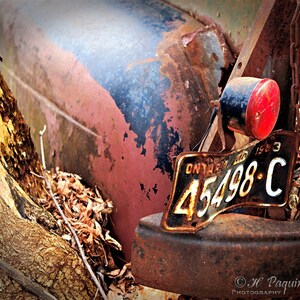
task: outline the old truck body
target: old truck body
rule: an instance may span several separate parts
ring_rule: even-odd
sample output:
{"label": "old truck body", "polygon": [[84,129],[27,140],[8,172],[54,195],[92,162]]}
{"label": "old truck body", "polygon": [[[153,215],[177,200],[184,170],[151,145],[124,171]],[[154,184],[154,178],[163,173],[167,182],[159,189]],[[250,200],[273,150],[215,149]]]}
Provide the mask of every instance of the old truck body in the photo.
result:
{"label": "old truck body", "polygon": [[48,168],[58,166],[64,170],[79,174],[88,184],[100,186],[106,196],[111,198],[115,205],[112,221],[114,232],[123,245],[127,259],[129,259],[134,230],[140,218],[163,210],[170,194],[172,173],[172,157],[182,151],[191,149],[198,141],[204,132],[211,113],[209,101],[218,98],[218,86],[223,70],[230,67],[241,48],[261,1],[172,1],[168,4],[160,0],[112,1],[105,0],[73,1],[13,1],[0,0],[0,55],[3,59],[1,70],[16,96],[22,112],[31,127],[33,137],[38,148],[38,133],[46,124],[45,147]]}

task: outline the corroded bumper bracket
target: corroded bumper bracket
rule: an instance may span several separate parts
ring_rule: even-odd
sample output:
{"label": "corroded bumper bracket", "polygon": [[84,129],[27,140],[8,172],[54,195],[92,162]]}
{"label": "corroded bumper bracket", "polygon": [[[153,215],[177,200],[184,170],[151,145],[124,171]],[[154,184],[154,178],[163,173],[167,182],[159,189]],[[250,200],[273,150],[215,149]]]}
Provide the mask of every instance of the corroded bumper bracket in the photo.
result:
{"label": "corroded bumper bracket", "polygon": [[132,253],[132,263],[133,273],[138,283],[148,286],[177,293],[196,297],[221,298],[262,297],[266,298],[273,297],[281,297],[300,296],[300,226],[299,222],[277,221],[253,216],[230,213],[219,215],[211,225],[194,234],[170,234],[160,230],[161,213],[146,217],[141,220],[135,234]]}

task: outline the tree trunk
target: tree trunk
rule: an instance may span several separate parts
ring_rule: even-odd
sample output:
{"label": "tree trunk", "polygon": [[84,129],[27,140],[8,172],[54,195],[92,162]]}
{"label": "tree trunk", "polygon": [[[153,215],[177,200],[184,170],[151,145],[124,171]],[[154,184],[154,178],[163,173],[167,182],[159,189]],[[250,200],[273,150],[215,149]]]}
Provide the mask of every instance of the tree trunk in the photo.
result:
{"label": "tree trunk", "polygon": [[41,165],[30,135],[30,131],[17,107],[16,101],[13,96],[0,73],[0,157],[1,161],[0,166],[0,299],[93,299],[96,293],[96,288],[76,251],[60,237],[50,232],[58,228],[55,220],[52,215],[38,205],[36,199],[43,197],[44,193],[43,180],[37,176],[42,174]]}
{"label": "tree trunk", "polygon": [[11,176],[15,179],[28,195],[35,199],[39,197],[43,194],[43,180],[40,178],[32,174],[32,172],[42,175],[41,165],[32,140],[30,134],[30,130],[24,120],[22,115],[17,107],[17,103],[6,83],[1,73],[0,74],[0,128],[1,162]]}

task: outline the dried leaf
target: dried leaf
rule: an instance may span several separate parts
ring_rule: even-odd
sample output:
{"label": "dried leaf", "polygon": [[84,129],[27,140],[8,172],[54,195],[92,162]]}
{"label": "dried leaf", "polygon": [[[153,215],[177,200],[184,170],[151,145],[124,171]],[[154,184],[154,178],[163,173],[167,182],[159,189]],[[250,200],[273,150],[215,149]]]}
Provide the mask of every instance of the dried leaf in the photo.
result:
{"label": "dried leaf", "polygon": [[80,209],[78,205],[74,204],[73,203],[72,210],[76,213],[80,213]]}
{"label": "dried leaf", "polygon": [[112,271],[107,273],[107,275],[111,278],[119,278],[123,276],[127,271],[131,273],[129,270],[131,265],[129,262],[127,265],[126,263],[120,271],[120,269],[116,269]]}
{"label": "dried leaf", "polygon": [[107,209],[103,209],[102,212],[104,214],[111,214],[112,212],[112,208],[105,208]]}
{"label": "dried leaf", "polygon": [[109,244],[116,249],[120,251],[122,250],[122,247],[120,243],[109,235],[110,231],[108,229],[105,234],[105,241]]}
{"label": "dried leaf", "polygon": [[[114,285],[110,286],[108,295],[109,299],[131,299],[139,290],[139,286],[134,284],[134,280],[130,270],[130,264],[126,264],[120,269],[116,267],[111,247],[121,251],[122,248],[119,242],[110,235],[110,231],[106,227],[108,218],[107,215],[111,213],[113,209],[113,203],[109,198],[104,201],[99,188],[97,187],[93,190],[84,186],[80,181],[82,179],[77,175],[57,170],[49,172],[48,176],[56,198],[61,208],[76,232],[88,259],[96,272],[103,270],[107,277],[114,281]],[[74,247],[74,241],[67,227],[62,220],[61,216],[57,211],[50,196],[45,199],[41,199],[39,202],[53,213],[62,229],[62,237]]]}
{"label": "dried leaf", "polygon": [[85,193],[83,194],[77,194],[76,196],[79,200],[83,202],[87,202],[89,198],[89,196]]}
{"label": "dried leaf", "polygon": [[105,202],[108,208],[113,208],[114,206],[113,207],[113,202],[109,199],[108,198]]}
{"label": "dried leaf", "polygon": [[69,190],[67,181],[59,181],[57,184],[56,189],[57,193],[61,195],[67,196],[69,195],[71,191]]}
{"label": "dried leaf", "polygon": [[107,273],[107,275],[111,278],[117,278],[119,275],[121,271],[120,269],[116,269],[112,271]]}
{"label": "dried leaf", "polygon": [[84,187],[78,179],[76,178],[72,183],[71,187],[77,192],[82,192],[84,189]]}
{"label": "dried leaf", "polygon": [[98,222],[96,220],[94,223],[95,227],[96,235],[102,239],[104,242],[105,240],[105,239],[103,235],[102,228]]}
{"label": "dried leaf", "polygon": [[106,208],[106,204],[103,202],[101,203],[94,203],[93,210],[93,212],[97,215],[101,215],[101,212]]}
{"label": "dried leaf", "polygon": [[118,288],[122,291],[122,294],[125,295],[126,293],[126,284],[124,281],[120,284],[118,284]]}

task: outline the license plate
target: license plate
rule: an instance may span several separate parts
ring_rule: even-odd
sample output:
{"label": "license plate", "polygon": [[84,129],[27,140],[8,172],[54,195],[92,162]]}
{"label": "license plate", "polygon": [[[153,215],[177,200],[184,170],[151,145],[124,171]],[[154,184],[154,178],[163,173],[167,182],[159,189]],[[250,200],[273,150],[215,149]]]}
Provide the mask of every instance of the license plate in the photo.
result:
{"label": "license plate", "polygon": [[284,207],[287,203],[298,144],[297,134],[293,132],[281,131],[276,131],[263,141],[254,141],[243,148],[229,153],[191,152],[182,153],[176,158],[171,197],[162,219],[161,226],[163,230],[174,232],[195,232],[208,224],[220,213],[230,209],[241,207]]}

